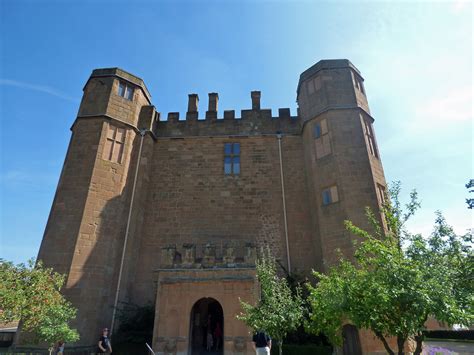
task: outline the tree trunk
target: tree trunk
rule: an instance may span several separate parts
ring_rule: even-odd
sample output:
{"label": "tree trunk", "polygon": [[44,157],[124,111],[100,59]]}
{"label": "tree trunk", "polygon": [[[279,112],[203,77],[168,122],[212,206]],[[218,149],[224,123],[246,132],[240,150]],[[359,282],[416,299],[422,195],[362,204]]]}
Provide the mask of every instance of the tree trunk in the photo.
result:
{"label": "tree trunk", "polygon": [[280,339],[278,343],[279,349],[279,355],[282,355],[282,349],[283,341],[281,340]]}
{"label": "tree trunk", "polygon": [[381,340],[383,344],[385,349],[389,355],[394,355],[396,354],[392,351],[385,338],[380,332],[375,332],[375,335]]}
{"label": "tree trunk", "polygon": [[422,351],[422,344],[424,339],[424,335],[421,333],[420,335],[416,336],[415,337],[416,343],[416,347],[414,353],[414,355],[420,355]]}
{"label": "tree trunk", "polygon": [[[421,354],[422,350],[422,344],[424,339],[424,335],[422,331],[420,331],[417,333],[419,334],[414,336],[416,342],[416,346],[415,350],[414,355],[418,355]],[[421,325],[424,325],[426,322],[428,318],[428,314],[425,314],[422,322]]]}
{"label": "tree trunk", "polygon": [[397,336],[397,337],[398,355],[403,355],[404,353],[404,345],[406,338],[402,336]]}

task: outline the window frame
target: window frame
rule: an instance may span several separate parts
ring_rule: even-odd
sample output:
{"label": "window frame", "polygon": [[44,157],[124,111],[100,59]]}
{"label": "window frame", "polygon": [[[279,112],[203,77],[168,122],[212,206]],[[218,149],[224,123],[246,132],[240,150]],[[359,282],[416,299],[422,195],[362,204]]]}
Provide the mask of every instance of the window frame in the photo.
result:
{"label": "window frame", "polygon": [[[127,130],[123,127],[119,127],[109,123],[107,126],[107,130],[105,142],[102,155],[102,159],[114,163],[118,164],[122,164],[125,147],[125,143],[127,134]],[[114,155],[118,155],[116,159],[114,159]]]}
{"label": "window frame", "polygon": [[331,205],[336,203],[340,201],[340,194],[338,190],[337,184],[335,184],[322,188],[321,192],[322,204],[323,207]]}
{"label": "window frame", "polygon": [[366,140],[368,148],[370,154],[376,158],[379,159],[379,154],[377,145],[375,137],[373,130],[372,124],[366,117],[361,114],[360,117],[363,121],[364,133]]}
{"label": "window frame", "polygon": [[387,201],[387,191],[385,186],[379,183],[376,183],[377,188],[377,192],[381,206],[385,205]]}
{"label": "window frame", "polygon": [[[225,142],[224,145],[224,176],[236,176],[240,175],[241,171],[241,146],[240,142]],[[226,149],[230,146],[230,150]],[[230,170],[226,170],[229,166]]]}
{"label": "window frame", "polygon": [[354,86],[364,95],[366,95],[365,90],[363,83],[363,82],[362,78],[358,76],[358,75],[353,72],[353,78]]}
{"label": "window frame", "polygon": [[313,136],[315,141],[315,145],[316,159],[318,160],[323,158],[332,154],[331,139],[330,139],[328,122],[326,118],[324,118],[314,124],[313,129]]}
{"label": "window frame", "polygon": [[[129,101],[133,101],[135,89],[135,86],[129,83],[122,80],[119,80],[118,90],[117,91],[117,95]],[[123,86],[123,96],[121,93],[122,89],[121,89]]]}

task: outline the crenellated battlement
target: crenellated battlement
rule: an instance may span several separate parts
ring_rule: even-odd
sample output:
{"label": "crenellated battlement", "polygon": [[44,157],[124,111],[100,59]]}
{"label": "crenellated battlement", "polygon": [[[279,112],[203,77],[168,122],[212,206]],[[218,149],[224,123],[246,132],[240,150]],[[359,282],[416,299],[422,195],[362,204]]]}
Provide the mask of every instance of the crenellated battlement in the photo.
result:
{"label": "crenellated battlement", "polygon": [[169,112],[167,115],[167,120],[159,121],[157,125],[156,134],[159,137],[211,136],[216,135],[260,135],[281,133],[286,134],[299,134],[301,130],[301,124],[298,116],[292,116],[289,108],[278,108],[278,116],[272,116],[272,109],[261,109],[260,106],[261,91],[251,91],[252,109],[242,109],[238,117],[235,110],[225,110],[222,117],[218,117],[218,99],[219,97],[217,93],[209,93],[209,102],[207,110],[204,117],[199,117],[199,113],[198,108],[199,98],[197,94],[189,94],[188,109],[185,116],[180,116],[180,112]]}

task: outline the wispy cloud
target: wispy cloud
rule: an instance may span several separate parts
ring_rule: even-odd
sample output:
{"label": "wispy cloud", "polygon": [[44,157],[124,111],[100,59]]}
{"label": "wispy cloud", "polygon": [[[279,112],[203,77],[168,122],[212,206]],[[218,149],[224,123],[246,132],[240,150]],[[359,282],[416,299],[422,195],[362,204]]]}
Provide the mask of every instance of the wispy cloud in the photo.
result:
{"label": "wispy cloud", "polygon": [[79,99],[75,97],[69,96],[55,89],[48,86],[34,84],[8,79],[0,79],[0,85],[5,86],[12,86],[44,93],[60,98],[64,100],[75,102],[79,102]]}
{"label": "wispy cloud", "polygon": [[[464,10],[466,10],[467,5],[471,4],[469,0],[455,0],[453,3],[453,12],[455,13],[459,13]],[[469,10],[468,8],[467,10]]]}
{"label": "wispy cloud", "polygon": [[445,122],[457,122],[468,121],[472,119],[473,114],[471,105],[473,92],[471,87],[464,87],[446,92],[443,96],[430,98],[430,99],[420,104],[416,109],[415,114],[416,118],[424,122],[438,123]]}
{"label": "wispy cloud", "polygon": [[[472,104],[473,89],[469,86],[461,86],[451,89],[447,88],[445,92],[432,94],[428,97],[419,97],[417,92],[413,92],[413,96],[407,98],[399,112],[410,118],[399,121],[392,119],[393,129],[397,129],[397,134],[388,134],[383,141],[383,146],[386,151],[398,155],[405,151],[413,153],[415,146],[417,151],[423,154],[427,151],[436,152],[437,157],[443,156],[450,157],[458,155],[460,151],[467,151],[471,149],[472,140],[467,137],[471,129],[474,115]],[[450,140],[450,144],[438,145],[433,145],[434,139],[439,139],[448,131],[459,133],[460,128],[464,130],[463,139]]]}

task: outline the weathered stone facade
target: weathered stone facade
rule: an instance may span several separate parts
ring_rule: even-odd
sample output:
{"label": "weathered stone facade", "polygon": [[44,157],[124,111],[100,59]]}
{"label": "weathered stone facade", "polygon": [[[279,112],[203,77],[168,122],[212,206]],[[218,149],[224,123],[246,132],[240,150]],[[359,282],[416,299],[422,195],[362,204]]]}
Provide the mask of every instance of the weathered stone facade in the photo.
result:
{"label": "weathered stone facade", "polygon": [[[76,324],[81,334],[80,346],[95,345],[99,329],[111,324],[114,303],[125,301],[141,305],[151,303],[157,305],[153,346],[159,352],[184,354],[192,351],[191,334],[201,315],[191,320],[194,305],[201,299],[213,299],[222,306],[224,354],[251,354],[248,329],[234,318],[239,309],[238,297],[254,302],[258,297],[254,263],[259,248],[268,246],[286,268],[307,274],[312,269],[324,271],[337,257],[337,248],[347,255],[353,254],[353,237],[344,230],[343,221],[349,219],[362,227],[367,226],[363,207],[378,208],[385,181],[360,72],[347,60],[322,60],[301,74],[297,92],[298,114],[292,116],[289,109],[278,109],[278,117],[272,117],[272,110],[260,108],[260,92],[251,92],[252,108],[241,112],[239,119],[233,111],[225,111],[222,118],[218,118],[218,95],[211,92],[205,117],[199,118],[197,95],[191,93],[186,118],[180,121],[178,113],[169,113],[166,121],[161,119],[142,80],[118,68],[94,70],[84,88],[84,95],[72,129],[73,133],[38,258],[68,276],[64,292],[79,310]],[[238,143],[239,173],[225,174],[226,143]],[[370,335],[363,333],[361,344],[364,353],[376,350]]]}

